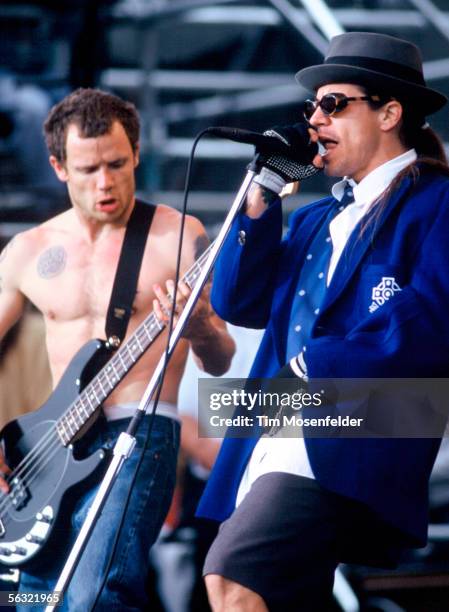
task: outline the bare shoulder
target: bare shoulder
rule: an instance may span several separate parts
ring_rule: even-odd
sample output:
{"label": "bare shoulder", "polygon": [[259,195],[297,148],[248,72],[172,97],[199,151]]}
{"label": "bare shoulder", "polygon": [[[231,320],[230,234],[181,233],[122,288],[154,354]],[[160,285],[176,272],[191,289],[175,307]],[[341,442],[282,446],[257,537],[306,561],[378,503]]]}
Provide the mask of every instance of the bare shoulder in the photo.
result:
{"label": "bare shoulder", "polygon": [[[155,234],[163,236],[165,241],[173,247],[178,244],[180,227],[182,216],[178,210],[163,204],[158,204],[151,232]],[[190,214],[185,217],[184,240],[185,248],[197,257],[206,249],[209,244],[209,240],[204,227],[200,220]]]}
{"label": "bare shoulder", "polygon": [[[162,228],[166,231],[179,231],[182,215],[180,211],[170,206],[163,204],[158,204],[155,212],[154,223],[155,227],[160,229]],[[195,217],[188,214],[186,217],[186,228],[190,231],[194,229],[198,231],[204,231],[204,228],[201,222]]]}
{"label": "bare shoulder", "polygon": [[37,235],[36,228],[32,228],[15,234],[4,248],[0,255],[0,266],[4,269],[9,269],[16,266],[24,265],[28,259],[32,257],[37,239]]}
{"label": "bare shoulder", "polygon": [[1,283],[0,294],[6,289],[13,291],[18,290],[21,286],[24,273],[35,252],[34,247],[35,236],[34,229],[21,232],[13,236],[0,254],[0,279]]}
{"label": "bare shoulder", "polygon": [[0,254],[0,266],[4,273],[8,272],[19,275],[26,267],[42,250],[47,245],[55,241],[55,238],[61,240],[66,228],[69,224],[68,213],[71,211],[67,211],[39,225],[18,233],[11,239]]}

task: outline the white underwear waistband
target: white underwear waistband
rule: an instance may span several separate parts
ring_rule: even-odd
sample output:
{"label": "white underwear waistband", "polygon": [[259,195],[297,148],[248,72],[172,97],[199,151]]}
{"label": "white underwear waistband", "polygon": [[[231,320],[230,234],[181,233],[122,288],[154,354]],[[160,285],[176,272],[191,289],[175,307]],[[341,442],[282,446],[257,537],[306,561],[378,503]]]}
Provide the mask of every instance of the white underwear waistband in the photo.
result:
{"label": "white underwear waistband", "polygon": [[[103,409],[106,419],[109,421],[132,417],[137,409],[139,402],[130,402],[104,407]],[[177,407],[173,404],[168,402],[160,401],[158,404],[156,412],[157,415],[167,417],[179,421],[180,419],[177,411]],[[147,409],[146,413],[150,414],[154,405],[152,402]]]}

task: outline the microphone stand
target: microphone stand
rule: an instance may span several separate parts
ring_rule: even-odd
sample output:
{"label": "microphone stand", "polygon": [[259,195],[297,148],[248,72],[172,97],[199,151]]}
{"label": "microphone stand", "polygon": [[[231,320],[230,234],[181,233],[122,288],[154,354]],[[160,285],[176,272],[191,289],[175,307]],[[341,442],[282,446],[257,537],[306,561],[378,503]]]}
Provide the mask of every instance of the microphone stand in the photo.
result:
{"label": "microphone stand", "polygon": [[[113,456],[90,509],[54,588],[52,601],[62,602],[62,598],[72,577],[77,565],[112,487],[125,461],[131,455],[136,443],[135,434],[139,424],[145,414],[160,380],[161,375],[165,368],[181,336],[183,330],[188,320],[220,251],[233,222],[244,202],[250,186],[257,171],[257,159],[249,166],[245,177],[217,237],[212,246],[207,260],[190,295],[175,327],[170,337],[168,349],[161,357],[156,367],[126,432],[121,433],[113,449]],[[57,606],[52,604],[45,607],[45,612],[51,612]]]}

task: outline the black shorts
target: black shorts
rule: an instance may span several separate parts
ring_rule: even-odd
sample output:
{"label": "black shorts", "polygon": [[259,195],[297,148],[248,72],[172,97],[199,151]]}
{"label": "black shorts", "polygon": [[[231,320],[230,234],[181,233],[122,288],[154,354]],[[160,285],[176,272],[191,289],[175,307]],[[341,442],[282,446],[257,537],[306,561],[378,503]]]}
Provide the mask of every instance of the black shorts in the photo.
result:
{"label": "black shorts", "polygon": [[217,574],[240,584],[259,594],[272,612],[290,611],[313,612],[333,609],[331,604],[334,572],[340,561],[352,561],[391,567],[395,565],[398,549],[391,547],[391,530],[380,523],[360,504],[323,489],[315,480],[280,472],[273,472],[259,477],[232,516],[222,524],[205,562],[204,575]]}

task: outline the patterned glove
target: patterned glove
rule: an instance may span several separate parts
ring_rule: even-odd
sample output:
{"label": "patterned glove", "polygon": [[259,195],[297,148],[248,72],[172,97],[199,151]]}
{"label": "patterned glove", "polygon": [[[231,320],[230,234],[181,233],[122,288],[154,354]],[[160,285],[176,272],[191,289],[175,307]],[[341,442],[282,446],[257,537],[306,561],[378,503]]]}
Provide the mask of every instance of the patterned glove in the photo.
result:
{"label": "patterned glove", "polygon": [[307,125],[302,123],[285,126],[277,126],[264,132],[265,136],[276,138],[286,145],[287,149],[281,153],[273,153],[269,146],[262,145],[256,146],[256,165],[262,168],[253,180],[257,183],[275,193],[279,194],[287,183],[303,180],[312,176],[321,170],[311,163],[318,151],[318,144],[310,142],[310,138]]}

